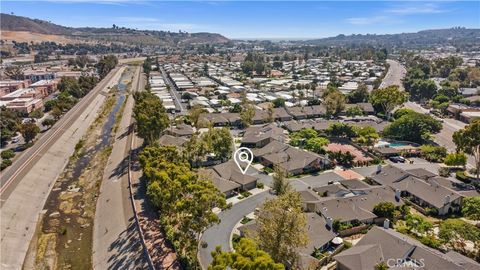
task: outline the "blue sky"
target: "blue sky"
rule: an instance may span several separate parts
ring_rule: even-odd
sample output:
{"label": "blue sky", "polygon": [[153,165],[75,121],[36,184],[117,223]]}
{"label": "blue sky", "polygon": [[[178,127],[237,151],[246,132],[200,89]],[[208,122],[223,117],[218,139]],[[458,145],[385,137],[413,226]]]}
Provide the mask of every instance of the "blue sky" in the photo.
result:
{"label": "blue sky", "polygon": [[161,30],[197,32],[216,32],[231,38],[314,38],[334,36],[340,34],[391,33],[412,32],[428,29],[449,28],[455,26],[461,26],[471,28],[480,28],[480,1],[437,1],[433,2],[421,1],[398,2],[394,1],[318,1],[300,2],[220,1],[196,1],[192,2],[182,1],[167,2],[163,1],[91,0],[62,0],[20,1],[1,1],[1,12],[47,20],[61,25],[77,27],[84,26],[93,26],[110,27],[114,24],[131,28]]}

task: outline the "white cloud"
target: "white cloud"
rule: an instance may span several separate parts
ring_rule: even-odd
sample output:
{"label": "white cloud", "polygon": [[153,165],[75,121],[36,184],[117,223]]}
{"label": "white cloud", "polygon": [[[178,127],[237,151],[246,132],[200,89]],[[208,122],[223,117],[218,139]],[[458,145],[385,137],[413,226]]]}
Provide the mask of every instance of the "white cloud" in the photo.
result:
{"label": "white cloud", "polygon": [[429,3],[408,3],[410,4],[399,6],[393,7],[385,10],[386,12],[401,15],[426,14],[435,14],[449,12],[449,10],[444,9],[440,8],[437,4]]}
{"label": "white cloud", "polygon": [[349,23],[353,25],[362,25],[381,24],[379,23],[385,24],[389,24],[402,23],[402,21],[396,18],[394,18],[386,16],[374,16],[370,17],[356,17],[348,18],[345,20]]}

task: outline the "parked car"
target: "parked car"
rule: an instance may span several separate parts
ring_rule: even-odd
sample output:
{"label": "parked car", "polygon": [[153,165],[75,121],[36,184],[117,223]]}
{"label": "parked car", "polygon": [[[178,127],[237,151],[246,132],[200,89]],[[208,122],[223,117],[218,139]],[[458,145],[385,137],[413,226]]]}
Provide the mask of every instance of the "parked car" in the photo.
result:
{"label": "parked car", "polygon": [[405,163],[406,161],[406,159],[404,157],[400,156],[392,156],[394,157],[390,157],[389,160],[395,163]]}

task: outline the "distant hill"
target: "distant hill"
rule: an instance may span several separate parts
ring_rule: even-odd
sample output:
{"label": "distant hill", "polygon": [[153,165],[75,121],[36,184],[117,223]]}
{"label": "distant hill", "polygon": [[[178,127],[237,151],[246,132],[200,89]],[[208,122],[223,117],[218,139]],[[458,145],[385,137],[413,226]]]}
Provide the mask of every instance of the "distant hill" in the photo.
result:
{"label": "distant hill", "polygon": [[363,35],[359,34],[349,35],[340,35],[333,37],[311,40],[301,42],[313,45],[322,45],[329,46],[351,44],[381,45],[388,46],[413,47],[422,47],[434,45],[476,45],[480,44],[480,29],[469,29],[456,27],[448,29],[428,30],[421,31],[414,33],[386,34],[382,35],[368,34]]}
{"label": "distant hill", "polygon": [[102,28],[88,27],[78,28],[66,27],[42,20],[0,13],[0,30],[3,32],[8,32],[8,36],[14,39],[16,31],[20,33],[27,32],[39,35],[53,35],[64,36],[72,39],[72,43],[76,40],[110,42],[126,43],[132,45],[156,45],[179,44],[208,43],[225,43],[230,40],[220,34],[212,33],[195,33],[143,30],[131,29],[122,27]]}

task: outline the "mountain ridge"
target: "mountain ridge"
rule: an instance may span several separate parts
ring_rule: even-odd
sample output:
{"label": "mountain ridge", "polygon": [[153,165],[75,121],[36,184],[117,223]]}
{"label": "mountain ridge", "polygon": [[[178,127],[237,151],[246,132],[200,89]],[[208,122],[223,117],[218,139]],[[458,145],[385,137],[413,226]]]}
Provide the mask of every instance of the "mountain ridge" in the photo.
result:
{"label": "mountain ridge", "polygon": [[202,32],[196,33],[178,32],[150,30],[140,30],[114,26],[112,28],[98,27],[69,27],[56,24],[48,21],[2,13],[0,13],[0,30],[10,32],[28,32],[45,35],[57,35],[71,37],[75,39],[91,39],[106,42],[113,42],[126,43],[134,45],[142,44],[147,45],[175,44],[182,43],[224,43],[229,42],[229,39],[220,34],[214,33]]}

